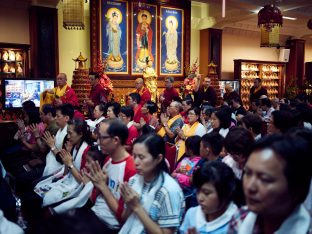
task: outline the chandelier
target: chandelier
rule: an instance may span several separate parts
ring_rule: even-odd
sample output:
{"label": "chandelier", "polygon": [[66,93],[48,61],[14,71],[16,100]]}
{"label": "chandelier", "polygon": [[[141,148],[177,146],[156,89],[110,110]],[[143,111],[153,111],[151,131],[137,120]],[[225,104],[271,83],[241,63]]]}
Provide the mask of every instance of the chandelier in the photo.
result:
{"label": "chandelier", "polygon": [[279,30],[283,23],[282,13],[281,13],[280,9],[273,4],[268,4],[263,7],[258,13],[258,27],[260,27],[261,31],[261,47],[275,47],[279,46]]}
{"label": "chandelier", "polygon": [[63,27],[66,29],[80,29],[80,30],[84,29],[85,25],[84,24],[84,0],[63,0]]}

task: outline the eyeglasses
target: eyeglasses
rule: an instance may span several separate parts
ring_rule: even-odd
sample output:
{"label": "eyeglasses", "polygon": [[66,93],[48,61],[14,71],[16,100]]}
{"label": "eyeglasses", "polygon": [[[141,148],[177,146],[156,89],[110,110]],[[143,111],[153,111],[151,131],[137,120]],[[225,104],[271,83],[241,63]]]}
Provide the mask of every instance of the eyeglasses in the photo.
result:
{"label": "eyeglasses", "polygon": [[108,136],[104,136],[98,135],[98,140],[102,141],[109,138],[112,138],[112,136],[106,135]]}

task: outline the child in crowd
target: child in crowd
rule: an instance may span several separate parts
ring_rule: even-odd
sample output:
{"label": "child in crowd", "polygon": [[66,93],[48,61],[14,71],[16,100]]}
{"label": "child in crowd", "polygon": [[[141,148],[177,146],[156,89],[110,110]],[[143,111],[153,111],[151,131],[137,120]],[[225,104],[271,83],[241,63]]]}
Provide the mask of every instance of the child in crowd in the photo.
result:
{"label": "child in crowd", "polygon": [[180,233],[184,234],[188,233],[213,234],[227,233],[229,222],[234,213],[238,210],[237,206],[232,201],[236,189],[235,176],[232,170],[225,164],[219,161],[212,161],[204,164],[202,168],[198,169],[194,174],[194,185],[197,189],[197,198],[199,205],[188,210],[186,214],[183,222],[180,228]]}
{"label": "child in crowd", "polygon": [[183,191],[185,198],[186,205],[186,209],[197,204],[192,205],[192,196],[194,193],[194,189],[192,185],[192,176],[195,168],[198,162],[201,158],[199,156],[199,149],[201,138],[202,137],[196,136],[192,136],[186,139],[186,152],[183,157],[178,164],[176,168],[172,174],[172,177],[176,179],[181,187]]}
{"label": "child in crowd", "polygon": [[199,149],[201,138],[202,137],[196,136],[192,136],[186,139],[186,152],[184,156],[178,164],[176,168],[172,174],[172,177],[176,179],[182,188],[187,188],[191,186],[190,180],[193,173],[193,171],[196,165],[200,159],[199,154]]}

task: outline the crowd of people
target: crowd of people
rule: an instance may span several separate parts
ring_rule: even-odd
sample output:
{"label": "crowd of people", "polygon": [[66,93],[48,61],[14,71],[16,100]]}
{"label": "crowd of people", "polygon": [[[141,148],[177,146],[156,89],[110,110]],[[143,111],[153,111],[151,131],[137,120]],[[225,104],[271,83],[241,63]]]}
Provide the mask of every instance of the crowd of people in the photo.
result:
{"label": "crowd of people", "polygon": [[44,102],[39,111],[31,101],[23,102],[23,118],[17,121],[18,130],[15,136],[16,144],[1,151],[0,208],[0,233],[119,233],[123,234],[158,233],[206,234],[235,233],[243,234],[254,233],[295,233],[300,234],[311,233],[312,195],[311,171],[312,133],[312,107],[306,95],[299,95],[293,100],[270,100],[266,95],[266,91],[257,79],[251,91],[250,108],[246,110],[242,105],[239,95],[227,84],[223,103],[218,103],[216,94],[207,76],[194,91],[194,99],[190,94],[182,100],[173,85],[174,79],[170,77],[165,78],[165,89],[159,98],[159,105],[151,101],[151,95],[140,77],[136,82],[134,91],[127,96],[127,103],[125,107],[115,102],[107,102],[107,97],[98,84],[98,75],[90,72],[90,78],[93,87],[89,99],[85,103],[94,116],[87,119],[80,113],[76,98],[72,101],[67,95],[75,96],[74,92],[66,83],[66,74],[59,74],[57,81],[58,87],[43,94],[50,95],[50,103]]}

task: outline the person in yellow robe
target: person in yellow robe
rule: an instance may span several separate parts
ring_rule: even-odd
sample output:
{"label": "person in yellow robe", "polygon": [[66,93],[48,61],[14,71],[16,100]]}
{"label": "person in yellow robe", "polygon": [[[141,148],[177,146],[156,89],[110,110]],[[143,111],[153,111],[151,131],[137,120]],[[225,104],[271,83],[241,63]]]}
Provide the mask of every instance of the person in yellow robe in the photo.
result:
{"label": "person in yellow robe", "polygon": [[178,151],[177,162],[182,157],[185,152],[185,141],[188,137],[197,135],[201,137],[205,134],[206,134],[206,130],[204,126],[200,123],[200,109],[196,107],[192,107],[194,108],[189,109],[187,113],[188,123],[183,125],[182,129],[178,131],[178,135],[176,139],[176,145],[178,149]]}
{"label": "person in yellow robe", "polygon": [[52,89],[48,89],[44,91],[40,94],[40,108],[45,104],[52,104],[56,106],[66,103],[68,103],[74,106],[79,106],[78,98],[77,97],[74,90],[67,84],[67,77],[65,73],[61,73],[57,75],[56,81],[57,85],[56,87]]}

